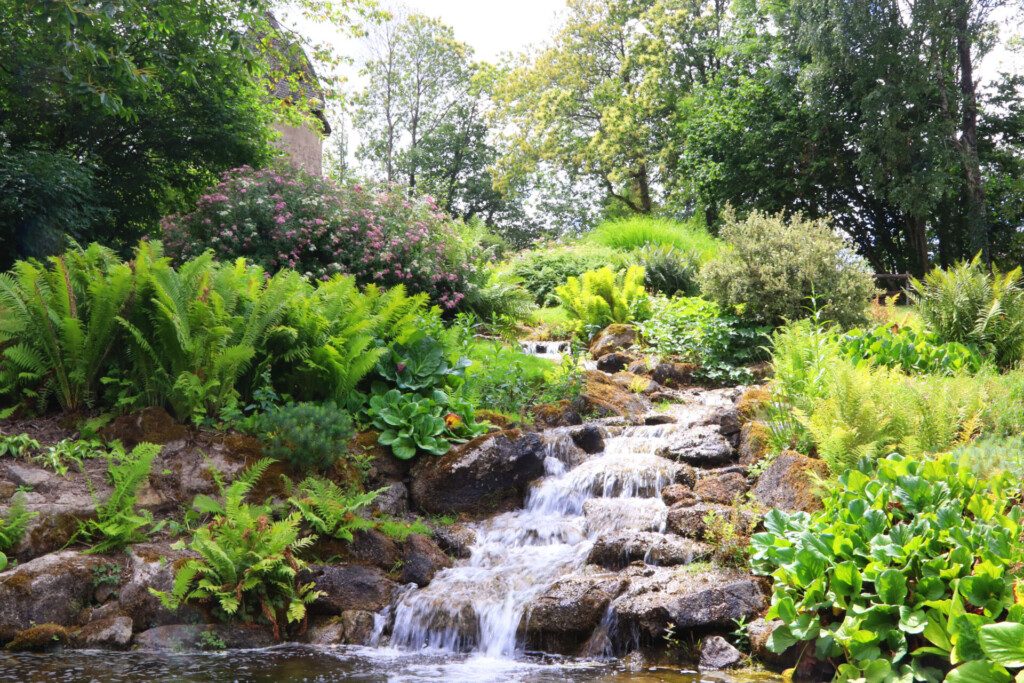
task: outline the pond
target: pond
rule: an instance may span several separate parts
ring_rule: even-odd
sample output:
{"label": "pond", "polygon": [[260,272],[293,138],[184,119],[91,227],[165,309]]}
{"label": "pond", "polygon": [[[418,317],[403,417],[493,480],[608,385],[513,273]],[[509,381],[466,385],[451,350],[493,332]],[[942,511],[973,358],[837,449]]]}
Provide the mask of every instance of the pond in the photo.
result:
{"label": "pond", "polygon": [[757,674],[687,673],[666,669],[655,669],[638,672],[625,671],[620,665],[600,661],[503,659],[474,656],[454,656],[448,653],[433,656],[385,648],[282,646],[260,650],[240,650],[218,653],[194,652],[185,653],[69,651],[51,654],[0,653],[0,683],[230,683],[278,683],[286,681],[325,683],[340,681],[362,683],[427,683],[456,681],[460,683],[616,683],[622,681],[653,683],[771,683],[779,681],[778,677]]}

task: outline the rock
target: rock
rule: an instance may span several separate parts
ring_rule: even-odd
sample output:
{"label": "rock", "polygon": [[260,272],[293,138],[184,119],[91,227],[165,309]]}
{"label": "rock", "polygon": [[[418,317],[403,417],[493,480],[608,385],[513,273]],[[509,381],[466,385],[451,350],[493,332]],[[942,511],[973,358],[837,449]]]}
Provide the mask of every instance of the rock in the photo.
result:
{"label": "rock", "polygon": [[626,586],[626,580],[617,574],[588,568],[582,572],[565,577],[559,580],[529,605],[524,620],[524,624],[528,646],[548,652],[567,654],[575,653],[599,624],[609,604]]}
{"label": "rock", "polygon": [[70,632],[62,625],[50,623],[44,623],[26,628],[16,633],[5,648],[10,651],[39,652],[45,652],[61,648],[70,640]]}
{"label": "rock", "polygon": [[175,624],[156,627],[137,634],[134,639],[134,645],[136,649],[152,651],[172,651],[205,650],[226,648],[231,649],[251,649],[268,647],[276,644],[270,626],[251,624]]}
{"label": "rock", "polygon": [[772,652],[768,647],[768,641],[773,632],[785,624],[780,620],[767,621],[763,618],[758,618],[746,625],[746,634],[750,643],[751,654],[759,660],[777,667],[790,667],[796,662],[799,651],[798,645],[791,646],[786,652],[779,654]]}
{"label": "rock", "polygon": [[189,439],[189,431],[187,427],[176,422],[163,408],[150,407],[133,414],[120,416],[100,430],[101,436],[107,441],[119,440],[126,448],[130,449],[143,442],[157,444],[167,444],[177,441],[183,441]]}
{"label": "rock", "polygon": [[643,358],[632,361],[626,368],[629,373],[636,375],[648,375],[651,371],[653,367],[652,362],[649,358]]}
{"label": "rock", "polygon": [[760,421],[751,421],[743,424],[741,428],[738,447],[739,459],[740,464],[747,465],[752,465],[760,461],[767,455],[769,434],[768,427]]}
{"label": "rock", "polygon": [[696,485],[697,479],[697,472],[693,467],[682,462],[676,473],[674,480],[675,483],[685,486],[687,488],[691,489]]}
{"label": "rock", "polygon": [[598,565],[607,569],[619,570],[633,562],[639,561],[654,565],[669,566],[688,564],[703,556],[710,554],[710,548],[701,543],[674,535],[667,535],[655,532],[626,530],[600,536],[596,541],[587,559],[588,563]]}
{"label": "rock", "polygon": [[635,345],[638,339],[638,334],[634,327],[622,324],[611,324],[596,335],[591,342],[589,348],[592,358],[599,358],[614,352],[626,350]]}
{"label": "rock", "polygon": [[612,352],[599,357],[596,362],[596,366],[598,370],[611,374],[617,373],[626,368],[628,364],[634,360],[632,356],[621,352]]}
{"label": "rock", "polygon": [[687,630],[700,630],[718,627],[731,627],[734,620],[754,617],[765,608],[766,602],[760,584],[754,577],[738,571],[717,569],[699,573],[690,573],[684,569],[640,567],[627,569],[626,573],[630,580],[630,587],[613,604],[619,632],[626,636],[634,631],[652,639],[660,639],[667,624],[675,625],[678,635]]}
{"label": "rock", "polygon": [[789,511],[801,511],[812,512],[821,509],[821,503],[816,491],[815,477],[825,479],[828,475],[827,465],[821,460],[813,459],[792,451],[785,451],[776,457],[774,461],[763,471],[753,490],[754,497],[762,506]]}
{"label": "rock", "polygon": [[532,417],[537,428],[544,429],[580,425],[583,421],[578,405],[568,400],[562,400],[557,402],[535,406],[531,412]]}
{"label": "rock", "polygon": [[15,461],[6,463],[6,477],[17,486],[23,486],[40,491],[46,491],[52,489],[55,482],[59,481],[59,477],[41,468],[26,465]]}
{"label": "rock", "polygon": [[678,419],[674,416],[666,413],[653,413],[644,417],[644,424],[647,426],[656,426],[676,423]]}
{"label": "rock", "polygon": [[397,542],[379,530],[371,528],[355,531],[352,541],[329,538],[320,539],[316,545],[316,555],[326,558],[336,558],[337,562],[371,565],[389,573],[402,559],[402,551]]}
{"label": "rock", "polygon": [[407,487],[402,482],[391,482],[375,499],[368,507],[370,512],[393,517],[402,517],[408,514],[409,510],[408,493]]}
{"label": "rock", "polygon": [[427,585],[438,571],[452,566],[452,561],[433,541],[426,537],[418,534],[413,534],[405,541],[402,570],[400,579],[401,583],[414,583],[420,587]]}
{"label": "rock", "polygon": [[176,624],[184,620],[202,620],[202,614],[196,606],[186,604],[175,611],[165,608],[156,597],[150,593],[149,588],[165,592],[172,591],[176,568],[195,555],[186,551],[173,550],[167,543],[136,544],[129,548],[128,571],[128,581],[120,588],[118,600],[120,610],[132,620],[135,632],[140,632],[159,626]]}
{"label": "rock", "polygon": [[740,652],[721,636],[712,636],[707,638],[702,642],[700,655],[699,666],[700,670],[720,670],[738,666],[743,661],[743,656]]}
{"label": "rock", "polygon": [[659,384],[672,389],[684,387],[693,383],[693,377],[697,367],[693,364],[668,361],[664,361],[657,364],[651,373],[651,378]]}
{"label": "rock", "polygon": [[133,630],[133,623],[130,617],[122,616],[113,616],[91,622],[74,633],[72,637],[72,642],[75,647],[93,649],[123,650],[127,649],[132,640]]}
{"label": "rock", "polygon": [[749,490],[749,482],[745,476],[737,472],[728,472],[723,474],[709,474],[700,478],[693,491],[700,499],[706,502],[717,503],[725,505],[735,504],[738,499]]}
{"label": "rock", "polygon": [[356,565],[316,565],[310,567],[310,573],[316,589],[325,592],[309,607],[312,614],[337,616],[348,610],[376,612],[390,604],[398,586],[379,568]]}
{"label": "rock", "polygon": [[602,452],[605,448],[604,436],[601,428],[595,425],[586,425],[570,431],[570,436],[576,446],[588,454],[592,454]]}
{"label": "rock", "polygon": [[308,638],[308,642],[315,645],[336,645],[340,644],[363,645],[369,645],[374,632],[375,622],[375,616],[372,612],[359,610],[349,610],[327,623],[311,626]]}
{"label": "rock", "polygon": [[464,513],[482,515],[521,504],[528,484],[544,474],[545,449],[541,437],[535,433],[522,434],[516,429],[482,436],[456,448],[440,458],[423,457],[412,470],[411,498],[419,509],[430,514]]}
{"label": "rock", "polygon": [[597,371],[587,371],[585,382],[579,401],[585,410],[593,412],[601,417],[620,416],[631,422],[640,423],[650,409],[651,405],[647,399],[620,386],[610,375]]}
{"label": "rock", "polygon": [[63,551],[42,556],[18,566],[0,575],[0,642],[7,642],[17,633],[36,624],[53,624],[68,626],[77,623],[80,612],[91,603],[94,590],[94,571],[103,566],[110,564],[110,560],[73,551]]}
{"label": "rock", "polygon": [[437,525],[433,527],[433,538],[440,548],[448,555],[461,559],[465,559],[471,556],[470,548],[476,541],[476,532],[462,524],[452,524],[450,525]]}
{"label": "rock", "polygon": [[756,520],[753,514],[744,510],[737,510],[729,506],[712,503],[698,503],[690,506],[678,505],[668,510],[667,525],[670,530],[682,536],[699,540],[704,540],[707,529],[705,521],[705,517],[710,514],[715,514],[731,522],[737,516],[745,528],[738,531],[742,532],[751,530]]}
{"label": "rock", "polygon": [[676,483],[665,487],[661,492],[661,497],[663,501],[669,508],[683,502],[696,502],[696,498],[691,488],[683,484]]}
{"label": "rock", "polygon": [[95,517],[95,503],[86,492],[69,492],[59,495],[57,502],[29,503],[28,510],[37,514],[28,524],[24,535],[14,551],[14,555],[19,561],[24,562],[59,550],[65,547],[77,531],[81,522]]}
{"label": "rock", "polygon": [[354,455],[368,458],[371,464],[367,478],[369,487],[377,488],[388,485],[392,482],[405,480],[412,465],[411,461],[404,461],[394,457],[388,448],[378,444],[379,432],[373,431],[358,433],[349,444],[348,449]]}
{"label": "rock", "polygon": [[698,425],[689,429],[675,431],[669,437],[666,444],[657,450],[658,455],[699,467],[714,467],[732,462],[734,455],[734,447],[715,425]]}
{"label": "rock", "polygon": [[764,407],[771,401],[771,395],[768,389],[762,386],[752,386],[745,389],[737,400],[736,405],[739,415],[743,420],[748,421],[756,418]]}

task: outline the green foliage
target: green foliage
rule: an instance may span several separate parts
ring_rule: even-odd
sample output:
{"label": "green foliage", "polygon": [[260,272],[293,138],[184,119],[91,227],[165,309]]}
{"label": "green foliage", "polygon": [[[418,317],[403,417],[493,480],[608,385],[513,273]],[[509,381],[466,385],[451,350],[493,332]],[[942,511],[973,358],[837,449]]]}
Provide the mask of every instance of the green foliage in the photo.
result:
{"label": "green foliage", "polygon": [[723,249],[722,243],[714,237],[695,218],[682,223],[663,218],[644,216],[631,216],[627,218],[604,221],[587,234],[585,239],[590,242],[610,248],[626,251],[633,251],[648,247],[671,247],[693,258],[700,264],[712,259]]}
{"label": "green foliage", "polygon": [[964,372],[978,372],[982,366],[981,358],[976,351],[958,342],[942,342],[936,333],[922,332],[910,327],[878,326],[871,330],[852,329],[841,336],[840,350],[847,358],[856,363],[862,362],[899,369],[906,373],[948,375]]}
{"label": "green foliage", "polygon": [[1024,358],[1024,286],[1020,267],[1005,273],[996,270],[990,273],[977,257],[973,261],[960,263],[947,271],[937,268],[920,279],[912,280],[911,298],[918,312],[931,331],[943,342],[955,342],[975,347],[1001,367],[1011,367]]}
{"label": "green foliage", "polygon": [[644,269],[639,266],[630,266],[623,272],[618,273],[607,267],[584,273],[580,278],[570,277],[565,284],[555,289],[559,299],[571,318],[575,319],[581,327],[585,337],[589,338],[608,325],[614,323],[629,323],[647,320],[650,316],[650,301],[644,286]]}
{"label": "green foliage", "polygon": [[986,371],[973,376],[906,375],[895,369],[869,364],[852,365],[841,352],[837,334],[803,321],[780,330],[774,337],[773,360],[775,376],[772,382],[768,421],[774,449],[794,447],[805,452],[816,452],[837,475],[851,466],[862,456],[881,456],[896,450],[912,456],[943,451],[970,440],[977,432],[1005,435],[1019,432],[1024,418],[1024,396],[1021,392],[1022,376],[1018,373],[998,375]]}
{"label": "green foliage", "polygon": [[22,491],[12,497],[7,512],[0,517],[0,573],[8,567],[8,559],[6,553],[10,552],[19,544],[27,529],[29,522],[36,517],[39,513],[27,511],[26,496]]}
{"label": "green foliage", "polygon": [[504,317],[517,321],[528,319],[536,307],[533,295],[524,288],[522,279],[509,271],[489,270],[481,283],[467,290],[464,308],[486,321]]}
{"label": "green foliage", "polygon": [[296,273],[287,270],[267,279],[263,271],[240,260],[233,264],[219,264],[207,253],[174,269],[155,243],[141,242],[136,252],[135,267],[140,283],[138,314],[130,319],[121,316],[118,320],[127,333],[130,346],[131,374],[143,389],[148,404],[169,403],[178,418],[200,422],[238,401],[237,383],[249,367],[270,331],[282,318],[291,298],[299,292],[303,283]]}
{"label": "green foliage", "polygon": [[546,387],[545,377],[553,368],[552,362],[530,354],[524,354],[518,349],[497,342],[477,341],[469,352],[473,363],[468,369],[465,389],[475,404],[499,412],[520,416],[524,415],[530,407],[539,402],[538,398]]}
{"label": "green foliage", "polygon": [[609,248],[592,245],[581,244],[570,246],[545,246],[521,254],[512,261],[512,273],[522,280],[523,285],[534,297],[537,304],[543,306],[552,306],[557,304],[559,300],[555,290],[566,282],[569,277],[580,277],[583,273],[607,266],[616,268],[624,264],[624,257],[621,253]]}
{"label": "green foliage", "polygon": [[88,439],[64,439],[44,449],[32,459],[36,462],[63,476],[67,475],[73,465],[80,470],[86,460],[105,456],[108,452],[99,441]]}
{"label": "green foliage", "polygon": [[983,435],[957,448],[953,452],[964,462],[968,464],[979,478],[991,478],[1003,472],[1008,472],[1018,480],[1024,480],[1024,437],[1017,434],[1006,436]]}
{"label": "green foliage", "polygon": [[298,510],[304,520],[319,534],[351,542],[354,532],[375,527],[375,522],[362,516],[363,509],[374,501],[384,489],[367,492],[360,492],[353,489],[344,490],[331,480],[311,477],[304,480],[298,485],[298,489],[289,499],[289,503]]}
{"label": "green foliage", "polygon": [[333,400],[341,405],[347,405],[359,382],[370,373],[387,353],[385,345],[408,342],[420,328],[424,318],[438,319],[436,310],[427,311],[427,295],[409,296],[401,285],[386,291],[372,285],[360,290],[352,278],[338,276],[314,287],[306,285],[288,303],[281,323],[270,329],[265,345],[266,358],[259,365],[270,364],[276,388],[299,400]]}
{"label": "green foliage", "polygon": [[265,458],[254,464],[222,491],[223,504],[209,497],[197,497],[195,504],[198,509],[214,516],[209,524],[196,530],[186,547],[198,554],[198,558],[189,560],[177,570],[170,593],[149,589],[169,609],[176,609],[183,603],[195,601],[211,605],[221,618],[254,621],[261,618],[272,625],[276,639],[280,639],[283,627],[290,623],[305,622],[306,606],[320,596],[311,583],[301,583],[298,575],[307,565],[297,556],[315,540],[313,536],[300,537],[301,514],[296,512],[281,520],[274,520],[269,506],[247,504],[245,498],[273,461]]}
{"label": "green foliage", "polygon": [[439,341],[427,335],[418,335],[408,344],[395,344],[379,365],[378,370],[382,377],[392,385],[402,391],[428,394],[435,389],[460,384],[470,360],[461,357],[455,364],[448,360],[446,347]]}
{"label": "green foliage", "polygon": [[146,540],[148,530],[154,521],[149,511],[136,512],[135,505],[139,491],[148,480],[154,459],[159,453],[162,446],[144,443],[137,446],[130,452],[126,452],[119,442],[115,444],[106,456],[108,463],[108,476],[113,489],[106,501],[96,504],[96,518],[80,522],[76,537],[92,545],[88,553],[104,553]]}
{"label": "green foliage", "polygon": [[749,380],[749,373],[744,366],[761,358],[763,344],[770,329],[750,325],[733,315],[723,314],[718,305],[698,297],[667,298],[657,296],[651,298],[651,316],[637,325],[645,341],[658,355],[679,357],[683,361],[698,364],[701,377],[714,382],[740,382]]}
{"label": "green foliage", "polygon": [[136,275],[128,264],[118,262],[110,250],[95,244],[84,250],[76,249],[48,259],[47,265],[29,261],[19,261],[9,273],[0,274],[0,394],[34,403],[42,410],[53,397],[64,410],[75,411],[95,403],[100,377],[117,340],[117,318],[126,314],[135,293]]}
{"label": "green foliage", "polygon": [[649,291],[669,296],[681,295],[686,296],[695,296],[699,294],[698,276],[701,264],[694,255],[671,246],[648,246],[635,253],[634,257],[638,265],[645,269],[645,286]]}
{"label": "green foliage", "polygon": [[742,305],[744,314],[765,324],[776,325],[810,315],[813,300],[825,319],[845,327],[865,321],[867,305],[874,294],[874,279],[865,262],[857,256],[851,244],[835,232],[826,220],[808,220],[797,214],[787,220],[782,214],[772,215],[754,211],[743,221],[728,211],[720,235],[731,247],[703,266],[700,277],[703,295],[727,309]]}
{"label": "green foliage", "polygon": [[395,457],[404,460],[413,459],[419,450],[441,456],[450,449],[450,443],[444,436],[446,428],[442,405],[433,399],[412,394],[403,394],[395,388],[382,394],[371,396],[367,412],[374,428],[380,430],[379,443],[390,447]]}
{"label": "green foliage", "polygon": [[[751,565],[756,573],[773,577],[773,600],[766,618],[783,620],[784,624],[771,635],[768,647],[778,653],[801,641],[813,642],[817,659],[839,661],[836,680],[904,680],[939,681],[951,667],[958,667],[945,681],[1011,681],[1003,667],[1020,668],[1020,641],[1009,642],[1023,626],[1024,608],[1014,597],[1015,572],[1022,558],[1019,542],[1022,512],[1015,502],[1019,483],[1006,473],[989,480],[976,478],[966,463],[949,454],[920,460],[894,454],[874,462],[865,460],[842,474],[823,500],[824,510],[814,514],[771,511],[765,519],[765,531],[753,536]],[[967,675],[978,670],[989,672],[976,679]]]}
{"label": "green foliage", "polygon": [[0,433],[0,456],[22,457],[33,451],[41,448],[39,442],[32,438],[27,434],[6,434]]}
{"label": "green foliage", "polygon": [[290,463],[298,471],[329,468],[347,452],[347,445],[354,433],[353,424],[350,414],[332,403],[289,403],[282,406],[276,406],[258,415],[255,420],[255,431],[263,446],[263,453],[269,457]]}

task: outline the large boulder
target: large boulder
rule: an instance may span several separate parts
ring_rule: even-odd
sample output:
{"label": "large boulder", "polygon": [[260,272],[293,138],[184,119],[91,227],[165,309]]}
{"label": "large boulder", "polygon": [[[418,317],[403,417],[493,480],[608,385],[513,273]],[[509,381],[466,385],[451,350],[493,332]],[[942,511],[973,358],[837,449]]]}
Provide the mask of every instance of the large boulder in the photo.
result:
{"label": "large boulder", "polygon": [[[318,565],[310,567],[309,572],[317,590],[324,592],[310,607],[310,613],[318,615],[338,616],[349,610],[376,612],[391,604],[398,585],[393,581],[379,568],[356,565]],[[311,579],[304,577],[304,582]]]}
{"label": "large boulder", "polygon": [[651,378],[659,384],[672,389],[680,388],[692,384],[696,366],[690,363],[685,363],[668,361],[664,361],[657,364],[651,373]]}
{"label": "large boulder", "polygon": [[702,630],[720,627],[732,627],[735,620],[752,618],[760,613],[766,606],[765,596],[759,582],[753,576],[734,570],[717,569],[704,572],[690,572],[676,568],[636,567],[625,571],[631,581],[628,590],[614,602],[613,607],[617,621],[616,630],[623,636],[639,634],[642,639],[654,642],[661,638],[667,625],[672,624],[678,634],[691,630]]}
{"label": "large boulder", "polygon": [[669,509],[667,516],[667,525],[668,529],[682,536],[699,540],[704,540],[707,532],[707,525],[706,521],[710,515],[714,515],[744,528],[736,530],[740,533],[748,533],[756,523],[756,517],[752,512],[742,508],[736,508],[715,503],[701,503],[690,505],[680,504]]}
{"label": "large boulder", "polygon": [[651,404],[648,399],[623,387],[611,375],[595,370],[586,372],[584,386],[578,402],[586,412],[592,412],[601,417],[621,416],[634,423],[642,423],[644,416],[651,410]]}
{"label": "large boulder", "polygon": [[116,615],[93,621],[74,632],[71,637],[72,644],[76,647],[90,649],[122,650],[127,649],[131,642],[133,634],[133,624],[131,618],[123,615]]}
{"label": "large boulder", "polygon": [[414,504],[422,511],[431,514],[458,514],[483,515],[521,505],[528,484],[544,474],[545,449],[541,437],[535,433],[523,434],[517,430],[508,430],[482,436],[466,444],[454,448],[447,454],[439,458],[423,456],[413,469],[410,491]]}
{"label": "large boulder", "polygon": [[94,602],[96,572],[101,571],[111,564],[111,560],[74,551],[63,551],[36,558],[0,575],[0,642],[7,642],[17,633],[36,624],[52,624],[67,626],[75,624],[84,608]]}
{"label": "large boulder", "polygon": [[708,473],[699,479],[693,491],[702,501],[721,504],[733,504],[749,490],[749,483],[747,477],[738,472],[731,471],[722,473]]}
{"label": "large boulder", "polygon": [[399,580],[403,583],[414,583],[420,587],[427,585],[438,571],[452,566],[452,560],[430,538],[417,534],[413,534],[405,541],[401,576]]}
{"label": "large boulder", "polygon": [[574,654],[595,629],[605,614],[610,603],[626,586],[626,580],[619,574],[588,568],[580,573],[569,575],[559,580],[529,605],[522,626],[525,630],[528,647],[565,654]]}
{"label": "large boulder", "polygon": [[372,566],[388,572],[402,562],[402,549],[396,541],[379,530],[371,528],[355,531],[351,542],[326,536],[318,538],[311,550],[311,557],[331,558],[333,562],[340,564],[359,564]]}
{"label": "large boulder", "polygon": [[707,638],[702,642],[700,655],[699,666],[701,670],[720,670],[740,666],[744,656],[733,646],[721,636],[712,636]]}
{"label": "large boulder", "polygon": [[667,566],[688,564],[710,553],[710,549],[704,544],[674,535],[668,535],[655,532],[627,530],[600,536],[596,541],[586,562],[610,569],[617,570],[637,561],[655,565]]}
{"label": "large boulder", "polygon": [[342,644],[363,645],[369,645],[375,630],[375,616],[372,612],[360,610],[347,610],[337,617],[333,617],[326,621],[314,624],[309,630],[307,639],[310,644],[317,645],[338,645]]}
{"label": "large boulder", "polygon": [[150,592],[150,588],[169,593],[173,588],[174,576],[178,568],[195,554],[188,551],[174,549],[167,543],[134,544],[128,551],[127,580],[120,589],[118,599],[119,609],[132,620],[135,631],[139,632],[159,626],[171,625],[186,621],[202,620],[203,616],[198,608],[190,604],[184,604],[177,610],[169,610]]}
{"label": "large boulder", "polygon": [[766,424],[760,421],[750,421],[743,424],[740,431],[738,448],[739,458],[739,463],[743,465],[752,465],[762,460],[768,453],[770,432]]}
{"label": "large boulder", "polygon": [[461,559],[469,558],[471,554],[471,547],[476,541],[476,533],[468,526],[456,523],[448,525],[440,524],[433,527],[432,531],[433,539],[446,554]]}
{"label": "large boulder", "polygon": [[821,502],[816,490],[816,479],[825,479],[828,475],[827,465],[821,460],[813,459],[793,451],[786,451],[778,455],[775,459],[763,472],[753,490],[754,497],[762,506],[790,511],[801,511],[812,512],[821,508]]}
{"label": "large boulder", "polygon": [[596,365],[597,369],[603,372],[612,374],[617,373],[625,369],[635,358],[623,352],[612,352],[597,358]]}
{"label": "large boulder", "polygon": [[[67,546],[77,532],[81,522],[95,518],[96,505],[91,496],[85,491],[69,491],[58,494],[52,501],[37,502],[41,497],[31,493],[27,498],[29,511],[35,515],[28,523],[25,533],[13,552],[14,557],[23,562],[57,551]],[[5,511],[0,505],[0,515]]]}
{"label": "large boulder", "polygon": [[589,348],[592,358],[600,358],[614,352],[628,350],[638,342],[638,334],[635,328],[622,324],[611,324],[596,335],[591,342]]}
{"label": "large boulder", "polygon": [[735,453],[734,447],[723,433],[718,425],[704,424],[677,430],[670,433],[665,444],[657,450],[658,455],[698,467],[708,468],[727,464],[733,461]]}

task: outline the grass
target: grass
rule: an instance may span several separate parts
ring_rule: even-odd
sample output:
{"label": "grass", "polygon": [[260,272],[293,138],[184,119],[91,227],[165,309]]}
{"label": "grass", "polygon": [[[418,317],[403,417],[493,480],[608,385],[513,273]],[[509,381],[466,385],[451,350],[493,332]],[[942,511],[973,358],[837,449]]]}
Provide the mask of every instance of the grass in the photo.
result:
{"label": "grass", "polygon": [[669,219],[644,216],[636,216],[627,218],[605,221],[600,224],[583,239],[587,242],[625,251],[632,251],[648,246],[671,246],[686,252],[698,254],[701,263],[711,259],[724,247],[721,241],[709,234],[701,219],[694,217],[684,222],[677,222]]}
{"label": "grass", "polygon": [[539,340],[564,339],[572,336],[574,329],[574,325],[565,309],[561,305],[539,308],[532,313],[531,326],[535,328],[531,337]]}

